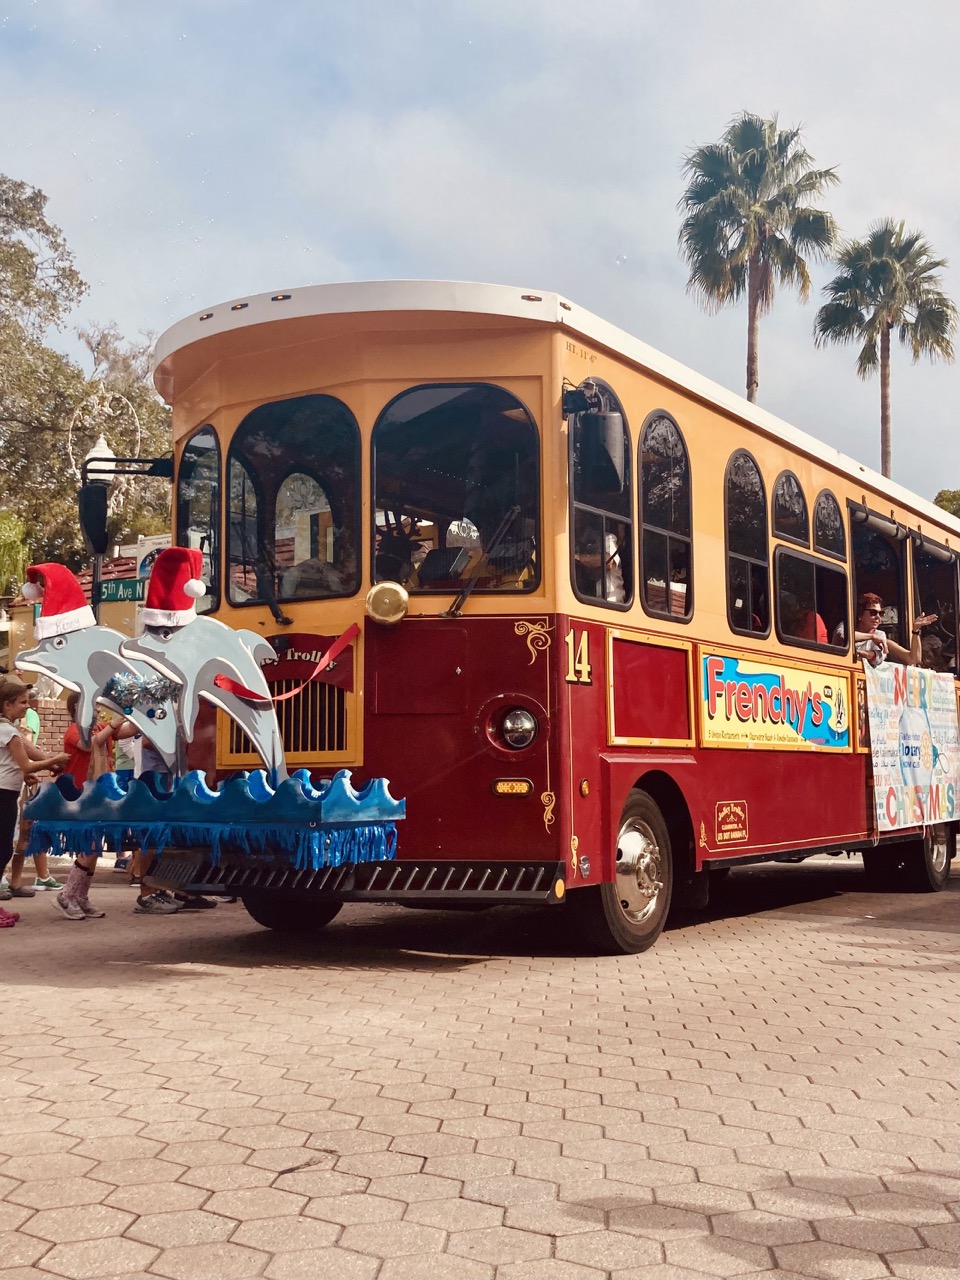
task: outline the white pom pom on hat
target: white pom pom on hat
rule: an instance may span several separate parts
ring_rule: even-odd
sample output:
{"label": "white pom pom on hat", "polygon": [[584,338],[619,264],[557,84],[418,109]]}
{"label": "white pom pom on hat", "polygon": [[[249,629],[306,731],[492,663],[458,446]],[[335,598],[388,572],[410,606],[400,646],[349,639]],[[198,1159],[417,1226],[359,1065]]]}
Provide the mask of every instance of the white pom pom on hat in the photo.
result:
{"label": "white pom pom on hat", "polygon": [[22,588],[22,595],[24,599],[34,601],[42,598],[43,594],[43,588],[37,583],[28,581]]}
{"label": "white pom pom on hat", "polygon": [[200,579],[190,579],[184,585],[183,589],[185,594],[193,598],[200,598],[206,595],[206,586]]}

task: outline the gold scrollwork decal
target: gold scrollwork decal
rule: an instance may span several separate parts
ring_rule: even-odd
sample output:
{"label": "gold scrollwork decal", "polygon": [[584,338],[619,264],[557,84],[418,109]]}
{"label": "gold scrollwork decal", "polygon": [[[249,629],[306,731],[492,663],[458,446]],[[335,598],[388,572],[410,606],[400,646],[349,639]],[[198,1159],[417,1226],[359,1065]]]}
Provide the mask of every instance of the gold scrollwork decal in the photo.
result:
{"label": "gold scrollwork decal", "polygon": [[546,832],[549,832],[555,820],[554,810],[556,803],[556,798],[555,794],[549,791],[545,791],[540,798],[544,808],[543,818]]}
{"label": "gold scrollwork decal", "polygon": [[572,877],[575,878],[579,869],[579,861],[578,854],[579,840],[577,836],[573,835],[570,842],[571,850],[571,865]]}
{"label": "gold scrollwork decal", "polygon": [[705,825],[702,820],[700,824],[699,842],[699,846],[707,849],[708,845],[706,837]]}
{"label": "gold scrollwork decal", "polygon": [[535,662],[538,651],[543,651],[550,647],[551,641],[547,625],[544,621],[519,620],[515,624],[515,633],[519,636],[526,636],[527,647],[531,654],[529,666]]}

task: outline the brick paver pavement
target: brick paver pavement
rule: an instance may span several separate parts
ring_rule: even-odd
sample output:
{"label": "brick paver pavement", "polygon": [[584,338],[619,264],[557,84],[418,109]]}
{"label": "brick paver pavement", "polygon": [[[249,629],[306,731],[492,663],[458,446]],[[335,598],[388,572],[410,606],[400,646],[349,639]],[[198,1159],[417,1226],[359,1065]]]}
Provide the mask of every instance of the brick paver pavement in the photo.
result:
{"label": "brick paver pavement", "polygon": [[20,903],[22,923],[2,934],[4,989],[0,1037],[0,1277],[266,1277],[272,1280],[697,1280],[705,1277],[956,1280],[958,1245],[956,908],[960,879],[935,898],[865,894],[857,864],[819,858],[815,863],[732,873],[712,914],[674,926],[645,957],[599,959],[577,952],[562,936],[562,914],[503,910],[473,915],[348,908],[315,946],[275,936],[253,924],[239,904],[176,918],[134,917],[131,890],[103,872],[94,891],[109,916],[76,924],[56,918],[46,897]]}

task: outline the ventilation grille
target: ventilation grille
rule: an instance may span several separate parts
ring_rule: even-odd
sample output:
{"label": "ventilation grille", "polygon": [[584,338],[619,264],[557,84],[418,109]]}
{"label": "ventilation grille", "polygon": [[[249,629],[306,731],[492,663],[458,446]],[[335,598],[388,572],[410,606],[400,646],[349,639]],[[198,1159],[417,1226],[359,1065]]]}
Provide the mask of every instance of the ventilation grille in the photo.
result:
{"label": "ventilation grille", "polygon": [[[284,748],[288,761],[300,756],[314,757],[320,754],[345,752],[348,747],[346,693],[343,689],[321,681],[311,681],[292,697],[275,703]],[[244,731],[233,720],[228,720],[228,752],[230,757],[248,757],[256,755],[253,745]],[[271,681],[271,690],[275,697],[299,687],[299,680]]]}

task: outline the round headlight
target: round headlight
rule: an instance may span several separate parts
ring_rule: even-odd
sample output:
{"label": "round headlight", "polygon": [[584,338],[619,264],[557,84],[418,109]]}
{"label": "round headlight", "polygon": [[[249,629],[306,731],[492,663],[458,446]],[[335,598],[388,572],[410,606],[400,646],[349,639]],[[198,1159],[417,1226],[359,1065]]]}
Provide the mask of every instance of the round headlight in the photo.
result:
{"label": "round headlight", "polygon": [[538,721],[530,712],[522,708],[514,708],[506,713],[501,723],[501,735],[506,745],[513,749],[521,749],[530,745],[536,739],[539,729]]}

